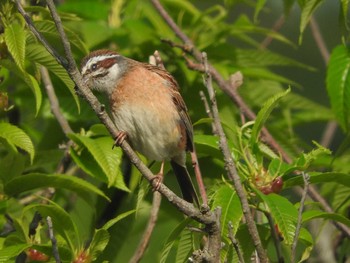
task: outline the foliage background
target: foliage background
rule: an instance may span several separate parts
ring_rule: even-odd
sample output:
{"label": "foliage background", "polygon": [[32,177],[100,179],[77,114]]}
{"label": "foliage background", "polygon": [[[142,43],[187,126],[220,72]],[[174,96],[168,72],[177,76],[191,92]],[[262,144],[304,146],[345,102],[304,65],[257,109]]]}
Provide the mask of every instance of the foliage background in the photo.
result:
{"label": "foliage background", "polygon": [[[175,21],[193,41],[199,49],[207,52],[210,61],[226,79],[238,70],[244,74],[244,84],[238,89],[241,96],[254,112],[261,112],[268,117],[266,126],[281,146],[294,160],[289,166],[278,156],[263,150],[257,151],[249,136],[252,126],[242,122],[239,111],[226,94],[217,88],[217,96],[220,114],[239,171],[248,193],[257,195],[249,203],[259,211],[269,211],[285,239],[281,242],[283,256],[287,263],[290,257],[300,198],[290,187],[304,184],[300,177],[295,176],[290,172],[297,169],[310,173],[312,180],[337,214],[323,213],[319,204],[308,199],[302,230],[297,249],[297,259],[307,259],[311,262],[343,262],[349,255],[349,241],[334,228],[329,219],[340,221],[349,227],[349,201],[348,108],[348,67],[349,57],[346,46],[348,35],[347,17],[342,17],[342,8],[347,10],[348,1],[233,1],[161,1]],[[36,40],[25,25],[12,1],[1,1],[0,74],[1,78],[0,169],[1,188],[0,203],[2,234],[0,240],[0,262],[12,262],[31,247],[51,255],[50,242],[46,234],[47,227],[44,221],[36,230],[36,235],[27,235],[36,210],[43,216],[50,215],[54,220],[62,262],[73,262],[84,252],[97,261],[126,262],[133,256],[148,219],[152,197],[148,184],[123,156],[120,149],[110,150],[113,141],[85,101],[81,101],[74,93],[74,85],[67,74]],[[155,50],[159,50],[166,67],[176,78],[194,124],[196,145],[211,206],[222,206],[223,240],[222,260],[237,262],[237,257],[227,237],[227,222],[233,221],[233,229],[247,262],[254,248],[242,220],[242,213],[237,196],[225,173],[223,159],[199,94],[204,88],[201,73],[188,69],[181,50],[172,48],[160,40],[165,38],[179,43],[171,30],[148,1],[124,0],[107,1],[69,0],[57,5],[72,45],[76,61],[80,61],[91,49],[110,48],[139,61],[146,61]],[[200,244],[201,234],[186,231],[183,215],[163,200],[157,224],[142,262],[184,262]],[[63,55],[62,46],[48,10],[40,7],[27,7],[37,27],[54,47]],[[74,132],[66,135],[52,113],[42,78],[41,64],[48,69],[59,101],[59,107]],[[310,25],[301,33],[300,22],[310,17],[313,12],[329,53],[337,47],[339,58],[330,66],[322,57]],[[257,218],[260,234],[271,261],[277,261],[275,247],[267,220],[261,212]],[[276,177],[282,177],[285,182],[283,191],[278,195],[261,195],[262,187],[255,180],[264,177],[262,186],[269,185]],[[269,115],[264,103],[274,96],[291,86],[292,90],[269,109],[277,108]],[[327,124],[336,120],[340,126],[329,142],[322,140]],[[271,30],[275,22],[283,13],[287,18],[278,33]],[[179,192],[173,175],[168,175],[164,181],[173,191]],[[265,37],[273,37],[267,51],[260,47]],[[67,164],[64,158],[67,147],[73,160]],[[312,139],[332,150],[334,155],[321,146],[313,144]],[[47,193],[46,187],[55,187],[54,196]],[[159,163],[151,166],[153,173],[159,169]],[[76,144],[66,146],[69,139]],[[40,194],[51,200],[44,202]],[[103,96],[98,95],[101,100],[107,104]],[[118,215],[127,217],[119,221]],[[189,225],[198,226],[192,220]]]}

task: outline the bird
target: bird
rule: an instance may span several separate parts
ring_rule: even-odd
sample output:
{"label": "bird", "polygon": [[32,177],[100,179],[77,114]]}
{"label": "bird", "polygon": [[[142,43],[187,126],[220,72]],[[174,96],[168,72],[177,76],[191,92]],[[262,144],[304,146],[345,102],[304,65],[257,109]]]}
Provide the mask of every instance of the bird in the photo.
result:
{"label": "bird", "polygon": [[84,84],[92,90],[107,94],[111,117],[119,132],[116,139],[116,144],[120,144],[125,139],[129,142],[133,149],[145,156],[150,160],[161,161],[161,168],[156,177],[163,178],[164,161],[169,161],[179,184],[184,200],[199,205],[198,197],[189,173],[186,167],[186,151],[194,152],[193,129],[186,105],[179,91],[179,85],[172,75],[167,71],[157,66],[131,59],[111,50],[101,49],[92,52],[82,59],[80,69]]}

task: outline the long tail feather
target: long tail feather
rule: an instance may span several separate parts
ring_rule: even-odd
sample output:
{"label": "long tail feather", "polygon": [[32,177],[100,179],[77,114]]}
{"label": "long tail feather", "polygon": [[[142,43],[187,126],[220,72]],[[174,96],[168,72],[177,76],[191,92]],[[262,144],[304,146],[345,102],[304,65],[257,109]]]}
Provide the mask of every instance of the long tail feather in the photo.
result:
{"label": "long tail feather", "polygon": [[199,207],[199,201],[198,196],[195,189],[190,176],[186,168],[186,167],[180,165],[174,161],[170,161],[171,165],[174,172],[177,178],[182,194],[184,199],[189,202],[194,203]]}

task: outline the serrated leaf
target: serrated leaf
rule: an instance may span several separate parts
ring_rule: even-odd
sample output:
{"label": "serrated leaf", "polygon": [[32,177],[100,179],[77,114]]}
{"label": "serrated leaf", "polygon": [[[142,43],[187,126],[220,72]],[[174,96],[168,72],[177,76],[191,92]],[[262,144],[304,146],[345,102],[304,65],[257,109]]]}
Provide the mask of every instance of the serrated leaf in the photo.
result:
{"label": "serrated leaf", "polygon": [[105,229],[98,229],[97,231],[96,229],[92,240],[88,250],[88,254],[90,255],[92,260],[95,260],[101,253],[106,247],[109,241],[110,236],[107,230]]}
{"label": "serrated leaf", "polygon": [[10,246],[4,248],[0,250],[0,262],[9,262],[9,260],[13,259],[19,255],[22,252],[31,246],[31,244],[20,244],[16,245]]}
{"label": "serrated leaf", "polygon": [[[70,134],[69,137],[71,139],[76,143],[86,148],[91,155],[101,171],[103,172],[107,179],[108,186],[113,186],[125,191],[129,192],[129,190],[125,184],[123,178],[122,174],[120,170],[120,164],[122,156],[121,148],[112,149],[113,144],[113,140],[108,136],[101,137],[92,139],[88,137],[76,134]],[[95,165],[91,163],[84,165],[84,159],[81,159],[79,164],[83,165],[82,168],[87,168],[87,165]],[[102,177],[92,173],[93,176]],[[93,170],[89,169],[90,173]]]}
{"label": "serrated leaf", "polygon": [[227,185],[223,185],[223,186],[216,190],[213,198],[213,202],[212,207],[222,207],[221,216],[221,232],[223,237],[228,237],[228,225],[230,221],[232,225],[232,234],[235,235],[241,220],[243,213],[241,205],[239,198],[236,193],[231,187]]}
{"label": "serrated leaf", "polygon": [[344,216],[339,214],[333,213],[329,213],[321,211],[311,210],[313,211],[308,211],[304,212],[302,217],[303,219],[303,223],[305,223],[311,220],[319,218],[330,220],[333,220],[341,223],[349,227],[350,227],[350,220]]}
{"label": "serrated leaf", "polygon": [[31,173],[33,174],[28,174],[14,178],[4,185],[4,189],[6,194],[10,195],[14,195],[19,194],[23,192],[32,190],[40,188],[52,187],[66,189],[73,191],[86,201],[87,203],[92,204],[93,200],[91,194],[93,193],[101,196],[108,200],[110,199],[99,189],[93,185],[86,181],[76,177],[62,174],[56,174],[52,175],[36,173]]}
{"label": "serrated leaf", "polygon": [[316,9],[323,1],[324,0],[298,0],[298,2],[301,8],[301,15],[300,28],[299,43],[303,42],[302,41],[302,35],[313,13]]}
{"label": "serrated leaf", "polygon": [[[348,187],[350,187],[350,174],[331,172],[327,172],[325,173],[309,173],[309,182],[312,184],[320,183],[333,182],[344,185]],[[290,187],[301,185],[305,184],[301,175],[296,175],[291,178],[285,180],[283,185],[285,188]]]}
{"label": "serrated leaf", "polygon": [[264,105],[257,115],[252,131],[250,141],[251,145],[253,145],[257,143],[259,138],[259,134],[266,121],[270,115],[272,111],[277,105],[277,104],[280,100],[282,98],[287,95],[290,91],[290,89],[285,90],[287,91],[278,94],[269,99]]}
{"label": "serrated leaf", "polygon": [[168,257],[170,251],[173,247],[176,241],[181,233],[191,220],[190,218],[187,218],[181,222],[171,233],[167,239],[162,250],[161,259],[160,258],[160,263],[165,263]]}
{"label": "serrated leaf", "polygon": [[79,113],[80,111],[80,105],[79,100],[75,92],[74,87],[74,83],[69,76],[67,72],[48,52],[42,45],[36,44],[31,44],[26,47],[26,56],[28,60],[34,63],[37,63],[41,65],[46,67],[49,71],[56,75],[66,86],[72,95],[76,103],[78,110]]}
{"label": "serrated leaf", "polygon": [[329,62],[327,70],[327,76],[326,80],[327,90],[329,96],[332,109],[335,115],[338,122],[343,130],[347,131],[349,127],[350,93],[350,57],[349,48],[342,45],[335,48],[332,52]]}
{"label": "serrated leaf", "polygon": [[78,232],[77,227],[73,221],[70,215],[61,207],[50,200],[50,204],[46,205],[42,204],[36,204],[30,205],[24,208],[23,213],[29,210],[33,210],[38,211],[43,218],[50,216],[52,220],[53,226],[55,232],[63,237],[72,251],[76,251],[81,248],[81,246]]}
{"label": "serrated leaf", "polygon": [[0,123],[0,137],[4,139],[10,144],[20,148],[28,153],[30,157],[31,163],[32,163],[34,158],[35,152],[33,144],[29,136],[22,130],[16,126],[13,125],[8,123]]}
{"label": "serrated leaf", "polygon": [[131,210],[126,212],[125,212],[117,216],[117,217],[110,220],[102,227],[102,229],[107,230],[117,223],[118,222],[128,216],[136,212],[136,210]]}
{"label": "serrated leaf", "polygon": [[25,31],[23,27],[16,23],[13,23],[6,27],[5,26],[4,36],[6,43],[7,46],[10,53],[18,67],[22,70],[24,70],[25,54],[25,48],[26,38]]}
{"label": "serrated leaf", "polygon": [[260,197],[268,207],[268,211],[271,215],[277,225],[284,239],[284,241],[287,245],[291,245],[295,234],[297,217],[298,217],[298,212],[292,203],[290,203],[288,199],[276,194],[265,195],[259,191],[257,191]]}

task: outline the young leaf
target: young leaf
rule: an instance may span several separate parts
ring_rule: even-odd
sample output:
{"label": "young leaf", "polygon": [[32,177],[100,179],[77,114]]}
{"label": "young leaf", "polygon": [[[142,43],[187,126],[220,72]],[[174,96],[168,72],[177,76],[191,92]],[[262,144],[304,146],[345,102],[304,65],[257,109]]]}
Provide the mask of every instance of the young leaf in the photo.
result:
{"label": "young leaf", "polygon": [[106,247],[109,241],[110,236],[107,230],[105,229],[98,229],[97,231],[96,229],[92,240],[88,250],[92,260],[96,260],[96,259]]}
{"label": "young leaf", "polygon": [[271,98],[265,103],[263,107],[259,112],[256,118],[254,125],[252,129],[251,137],[250,139],[251,145],[253,145],[258,142],[258,140],[259,134],[261,130],[272,111],[277,105],[277,104],[280,100],[282,98],[290,92],[290,89],[285,90],[287,91],[278,94]]}
{"label": "young leaf", "polygon": [[299,43],[303,42],[302,41],[302,35],[312,15],[316,8],[320,5],[323,0],[298,0],[298,2],[300,6],[302,11],[301,13],[300,30]]}
{"label": "young leaf", "polygon": [[297,209],[285,198],[279,195],[275,194],[264,195],[263,193],[257,192],[268,208],[268,212],[270,212],[275,222],[278,226],[284,239],[284,242],[288,245],[292,244],[295,232],[298,213]]}
{"label": "young leaf", "polygon": [[350,96],[350,57],[349,48],[345,46],[341,45],[335,48],[332,52],[328,66],[326,82],[328,95],[329,95],[332,109],[340,126],[346,131],[349,129],[348,124],[349,124]]}
{"label": "young leaf", "polygon": [[4,185],[4,189],[6,194],[10,195],[14,195],[19,194],[23,192],[33,190],[39,188],[53,187],[58,188],[67,189],[73,191],[86,201],[87,203],[92,204],[93,200],[91,194],[94,193],[103,197],[109,200],[109,198],[99,189],[93,185],[86,181],[76,177],[62,174],[51,175],[45,174],[35,173],[28,174],[18,177],[14,178]]}
{"label": "young leaf", "polygon": [[16,23],[13,23],[6,27],[5,28],[4,35],[7,47],[14,60],[18,67],[22,70],[24,70],[25,54],[25,48],[26,38],[24,28],[20,26],[20,25]]}
{"label": "young leaf", "polygon": [[35,153],[33,144],[31,140],[27,134],[22,130],[16,126],[13,125],[8,123],[0,123],[0,138],[2,138],[6,140],[10,145],[13,145],[20,148],[28,153],[30,157],[31,162],[33,162],[34,155]]}
{"label": "young leaf", "polygon": [[125,212],[117,216],[117,217],[112,219],[105,224],[102,228],[102,229],[107,230],[113,226],[115,224],[126,217],[134,213],[135,213],[136,210],[131,210],[126,212]]}

